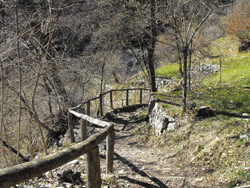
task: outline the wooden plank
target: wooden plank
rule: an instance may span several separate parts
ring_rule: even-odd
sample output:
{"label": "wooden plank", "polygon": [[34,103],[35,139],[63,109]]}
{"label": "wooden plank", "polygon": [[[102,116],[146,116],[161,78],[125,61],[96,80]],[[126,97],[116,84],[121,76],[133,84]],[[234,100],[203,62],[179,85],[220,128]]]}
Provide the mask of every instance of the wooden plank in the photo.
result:
{"label": "wooden plank", "polygon": [[75,142],[75,140],[73,126],[72,118],[72,114],[68,112],[67,115],[68,121],[68,125],[70,132],[71,143]]}
{"label": "wooden plank", "polygon": [[100,166],[99,149],[97,145],[93,150],[87,153],[87,187],[90,188],[101,188],[101,177]]}
{"label": "wooden plank", "polygon": [[129,104],[129,90],[127,88],[126,93],[126,106],[130,105]]}
{"label": "wooden plank", "polygon": [[103,127],[109,126],[112,125],[108,122],[102,121],[98,119],[92,118],[92,117],[85,114],[83,114],[76,112],[72,110],[69,110],[69,112],[77,117],[85,120],[93,124]]}
{"label": "wooden plank", "polygon": [[6,168],[0,170],[0,188],[8,188],[22,182],[41,175],[42,174],[53,169],[65,164],[73,160],[90,151],[104,140],[109,133],[114,129],[114,125],[111,125],[102,130],[98,133],[90,137],[83,142],[74,145],[66,149],[44,157],[43,159],[32,160],[32,161]]}
{"label": "wooden plank", "polygon": [[112,92],[114,91],[110,91],[110,106],[112,110],[113,108],[113,99]]}
{"label": "wooden plank", "polygon": [[107,174],[111,172],[113,172],[113,168],[114,152],[115,136],[115,131],[113,131],[115,130],[111,131],[107,138],[105,139],[107,139],[107,143],[106,158],[106,172]]}

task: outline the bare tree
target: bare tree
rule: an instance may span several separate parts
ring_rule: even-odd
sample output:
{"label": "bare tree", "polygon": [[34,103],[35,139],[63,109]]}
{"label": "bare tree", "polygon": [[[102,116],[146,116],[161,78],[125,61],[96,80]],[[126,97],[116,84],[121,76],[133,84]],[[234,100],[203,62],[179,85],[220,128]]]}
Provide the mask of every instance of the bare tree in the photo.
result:
{"label": "bare tree", "polygon": [[188,56],[191,49],[191,45],[196,34],[209,17],[214,11],[212,7],[207,2],[199,0],[190,1],[180,0],[175,1],[171,0],[169,3],[171,12],[170,13],[171,24],[173,33],[177,39],[178,44],[180,47],[183,59],[183,97],[182,95],[183,101],[183,112],[187,111],[186,110],[187,102],[187,73],[188,69],[187,65],[188,61]]}

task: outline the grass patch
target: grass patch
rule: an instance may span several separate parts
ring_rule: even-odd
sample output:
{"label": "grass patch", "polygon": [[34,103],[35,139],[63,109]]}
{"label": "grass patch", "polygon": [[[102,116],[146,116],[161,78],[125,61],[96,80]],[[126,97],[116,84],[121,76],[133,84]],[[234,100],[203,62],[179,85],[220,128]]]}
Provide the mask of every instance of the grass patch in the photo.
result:
{"label": "grass patch", "polygon": [[170,78],[178,76],[179,66],[178,64],[171,64],[158,68],[155,70],[156,74],[157,77],[161,77]]}
{"label": "grass patch", "polygon": [[[249,86],[250,84],[250,53],[242,53],[235,57],[229,57],[222,60],[222,83],[229,85],[239,85],[239,87]],[[219,72],[218,72],[203,80],[202,84],[208,87],[212,85],[218,84],[220,80],[220,76]]]}
{"label": "grass patch", "polygon": [[196,103],[204,105],[209,106],[213,109],[220,111],[222,111],[234,113],[250,113],[250,99],[249,90],[240,87],[236,87],[224,85],[222,87],[222,85],[218,87],[213,87],[200,89],[196,91],[190,95],[190,98],[193,98]]}

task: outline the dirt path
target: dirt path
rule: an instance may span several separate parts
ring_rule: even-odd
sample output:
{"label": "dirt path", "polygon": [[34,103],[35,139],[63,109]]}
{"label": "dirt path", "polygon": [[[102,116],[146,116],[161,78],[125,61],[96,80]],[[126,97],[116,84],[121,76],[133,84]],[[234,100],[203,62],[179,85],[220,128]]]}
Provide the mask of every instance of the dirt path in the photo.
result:
{"label": "dirt path", "polygon": [[[114,187],[147,187],[151,188],[184,187],[196,187],[195,185],[191,185],[194,181],[198,179],[195,174],[187,175],[189,173],[189,169],[185,169],[177,167],[171,162],[171,158],[175,155],[172,153],[164,150],[164,151],[151,147],[147,147],[145,143],[138,143],[136,135],[131,134],[131,131],[139,126],[143,127],[146,123],[145,121],[141,121],[135,118],[142,111],[140,109],[134,112],[124,113],[118,114],[115,119],[116,125],[115,124],[116,133],[115,156],[114,173],[117,178],[115,182]],[[116,120],[120,120],[120,122]]]}

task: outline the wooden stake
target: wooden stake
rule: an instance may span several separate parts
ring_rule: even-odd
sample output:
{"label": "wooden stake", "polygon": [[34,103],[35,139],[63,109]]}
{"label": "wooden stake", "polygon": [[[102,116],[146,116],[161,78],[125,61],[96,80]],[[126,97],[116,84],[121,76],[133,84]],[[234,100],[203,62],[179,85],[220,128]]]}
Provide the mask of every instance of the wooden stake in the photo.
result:
{"label": "wooden stake", "polygon": [[113,172],[113,166],[114,152],[115,136],[115,132],[113,129],[107,137],[107,143],[106,158],[106,172],[107,174],[111,172]]}
{"label": "wooden stake", "polygon": [[140,104],[142,104],[142,89],[140,89]]}
{"label": "wooden stake", "polygon": [[72,143],[75,142],[74,132],[73,128],[72,115],[69,111],[67,115],[68,117],[68,125],[70,132],[71,141]]}
{"label": "wooden stake", "polygon": [[97,146],[94,148],[93,148],[91,152],[87,153],[87,187],[90,188],[101,188],[101,181],[100,164],[99,151],[99,147]]}
{"label": "wooden stake", "polygon": [[129,90],[126,90],[126,106],[130,105],[129,104]]}
{"label": "wooden stake", "polygon": [[101,93],[99,99],[99,105],[100,115],[102,118],[103,114],[103,96]]}
{"label": "wooden stake", "polygon": [[110,106],[112,110],[113,108],[113,104],[112,91],[110,91]]}
{"label": "wooden stake", "polygon": [[86,140],[87,136],[87,133],[88,121],[82,119],[81,122],[81,137],[82,141]]}

